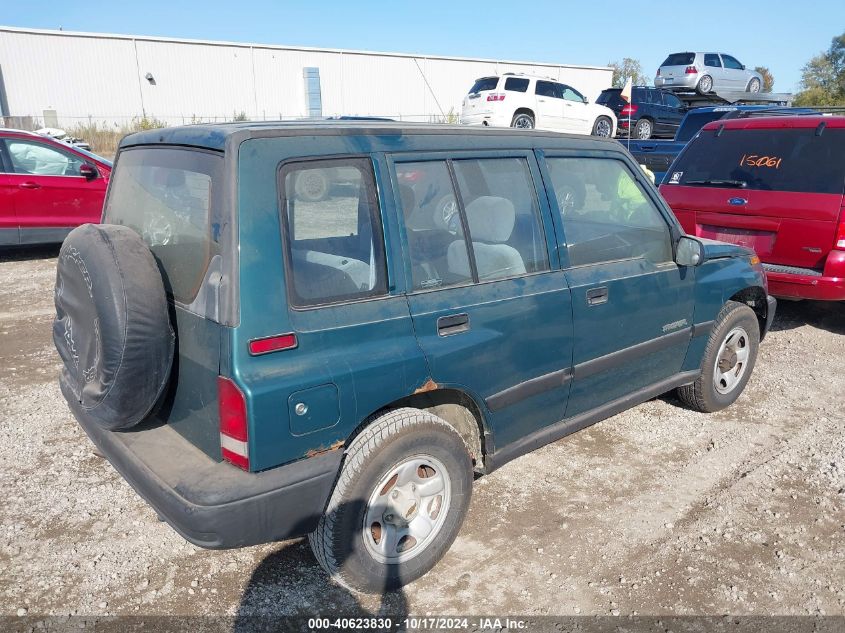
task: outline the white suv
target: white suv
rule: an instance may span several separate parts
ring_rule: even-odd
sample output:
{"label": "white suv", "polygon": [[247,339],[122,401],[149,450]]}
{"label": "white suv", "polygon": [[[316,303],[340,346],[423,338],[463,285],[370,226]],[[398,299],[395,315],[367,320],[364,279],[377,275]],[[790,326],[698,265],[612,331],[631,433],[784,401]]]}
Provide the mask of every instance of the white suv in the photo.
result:
{"label": "white suv", "polygon": [[606,137],[614,137],[616,130],[617,120],[613,111],[604,106],[591,103],[580,93],[570,86],[545,77],[521,74],[506,73],[501,76],[484,77],[477,80],[464,100],[460,120],[461,124],[541,129]]}

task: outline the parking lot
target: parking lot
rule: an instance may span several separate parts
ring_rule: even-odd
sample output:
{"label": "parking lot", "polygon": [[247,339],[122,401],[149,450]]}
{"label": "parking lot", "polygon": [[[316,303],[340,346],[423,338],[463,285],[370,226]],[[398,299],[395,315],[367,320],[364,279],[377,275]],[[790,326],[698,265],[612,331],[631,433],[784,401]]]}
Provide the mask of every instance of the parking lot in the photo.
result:
{"label": "parking lot", "polygon": [[0,451],[0,551],[2,615],[141,614],[313,615],[315,611],[463,614],[504,613],[532,615],[840,614],[845,608],[845,410],[843,397],[845,314],[840,303],[782,302],[773,329],[763,345],[751,383],[736,405],[712,416],[690,412],[671,397],[654,400],[528,455],[477,481],[469,515],[454,546],[433,571],[400,593],[377,597],[356,595],[328,582],[304,539],[232,551],[206,551],[189,544],[168,527],[93,448],[72,417],[57,387],[59,364],[51,339],[52,297],[57,248],[0,253]]}

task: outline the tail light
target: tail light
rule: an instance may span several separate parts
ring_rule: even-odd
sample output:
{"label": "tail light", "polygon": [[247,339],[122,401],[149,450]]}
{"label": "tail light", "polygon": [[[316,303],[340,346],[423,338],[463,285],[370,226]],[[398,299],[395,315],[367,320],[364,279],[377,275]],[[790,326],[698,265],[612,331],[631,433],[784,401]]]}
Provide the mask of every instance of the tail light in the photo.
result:
{"label": "tail light", "polygon": [[843,210],[840,216],[840,220],[837,228],[835,240],[834,244],[834,248],[837,249],[845,250],[845,210]]}
{"label": "tail light", "polygon": [[694,66],[687,66],[685,70],[685,74],[697,74],[698,72],[697,68]]}
{"label": "tail light", "polygon": [[621,111],[621,116],[631,116],[635,115],[638,109],[638,106],[633,104],[628,104],[623,107]]}
{"label": "tail light", "polygon": [[489,102],[502,101],[504,100],[506,95],[503,93],[491,93],[487,95],[487,99],[485,99]]}
{"label": "tail light", "polygon": [[245,470],[249,470],[248,438],[248,425],[246,401],[244,394],[231,379],[218,375],[218,398],[221,452],[224,459],[236,466]]}

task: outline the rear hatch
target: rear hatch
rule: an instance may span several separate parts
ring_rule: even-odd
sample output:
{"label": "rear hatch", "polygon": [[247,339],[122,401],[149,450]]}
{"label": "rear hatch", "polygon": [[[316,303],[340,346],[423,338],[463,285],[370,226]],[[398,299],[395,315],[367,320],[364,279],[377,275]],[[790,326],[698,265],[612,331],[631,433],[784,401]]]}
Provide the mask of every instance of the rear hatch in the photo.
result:
{"label": "rear hatch", "polygon": [[614,111],[618,119],[623,108],[627,103],[622,97],[620,88],[604,89],[596,100],[597,104],[605,106]]}
{"label": "rear hatch", "polygon": [[468,94],[464,99],[462,109],[463,116],[470,116],[491,112],[491,104],[486,97],[491,94],[495,94],[499,80],[499,76],[483,77],[475,81]]}
{"label": "rear hatch", "polygon": [[161,145],[129,147],[119,153],[105,206],[103,222],[127,226],[135,230],[149,246],[159,266],[170,305],[177,346],[169,384],[161,405],[152,416],[160,423],[166,423],[214,459],[220,459],[217,377],[220,372],[220,344],[228,335],[228,329],[220,323],[216,292],[211,288],[216,271],[222,271],[222,258],[226,250],[221,248],[222,210],[223,157],[222,153]]}
{"label": "rear hatch", "polygon": [[661,191],[687,232],[703,237],[734,243],[753,248],[765,263],[821,271],[828,254],[834,245],[837,225],[841,213],[845,180],[845,130],[841,129],[785,128],[718,129],[703,129],[679,157],[664,180]]}
{"label": "rear hatch", "polygon": [[695,58],[695,53],[691,52],[684,52],[680,53],[674,53],[669,55],[659,68],[658,72],[660,76],[665,81],[670,84],[685,76],[687,67],[693,65]]}

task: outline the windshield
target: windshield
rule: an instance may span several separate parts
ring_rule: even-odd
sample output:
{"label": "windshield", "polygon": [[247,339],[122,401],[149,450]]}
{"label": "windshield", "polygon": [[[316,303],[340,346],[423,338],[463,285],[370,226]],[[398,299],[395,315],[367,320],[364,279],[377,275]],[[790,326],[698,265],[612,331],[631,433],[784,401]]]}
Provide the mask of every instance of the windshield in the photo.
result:
{"label": "windshield", "polygon": [[469,92],[471,95],[483,91],[495,90],[499,80],[499,77],[487,77],[476,80]]}
{"label": "windshield", "polygon": [[845,130],[827,129],[818,137],[814,128],[802,129],[766,129],[724,130],[718,137],[715,130],[703,131],[687,148],[672,166],[665,182],[669,184],[742,188],[758,190],[842,194],[845,183]]}

